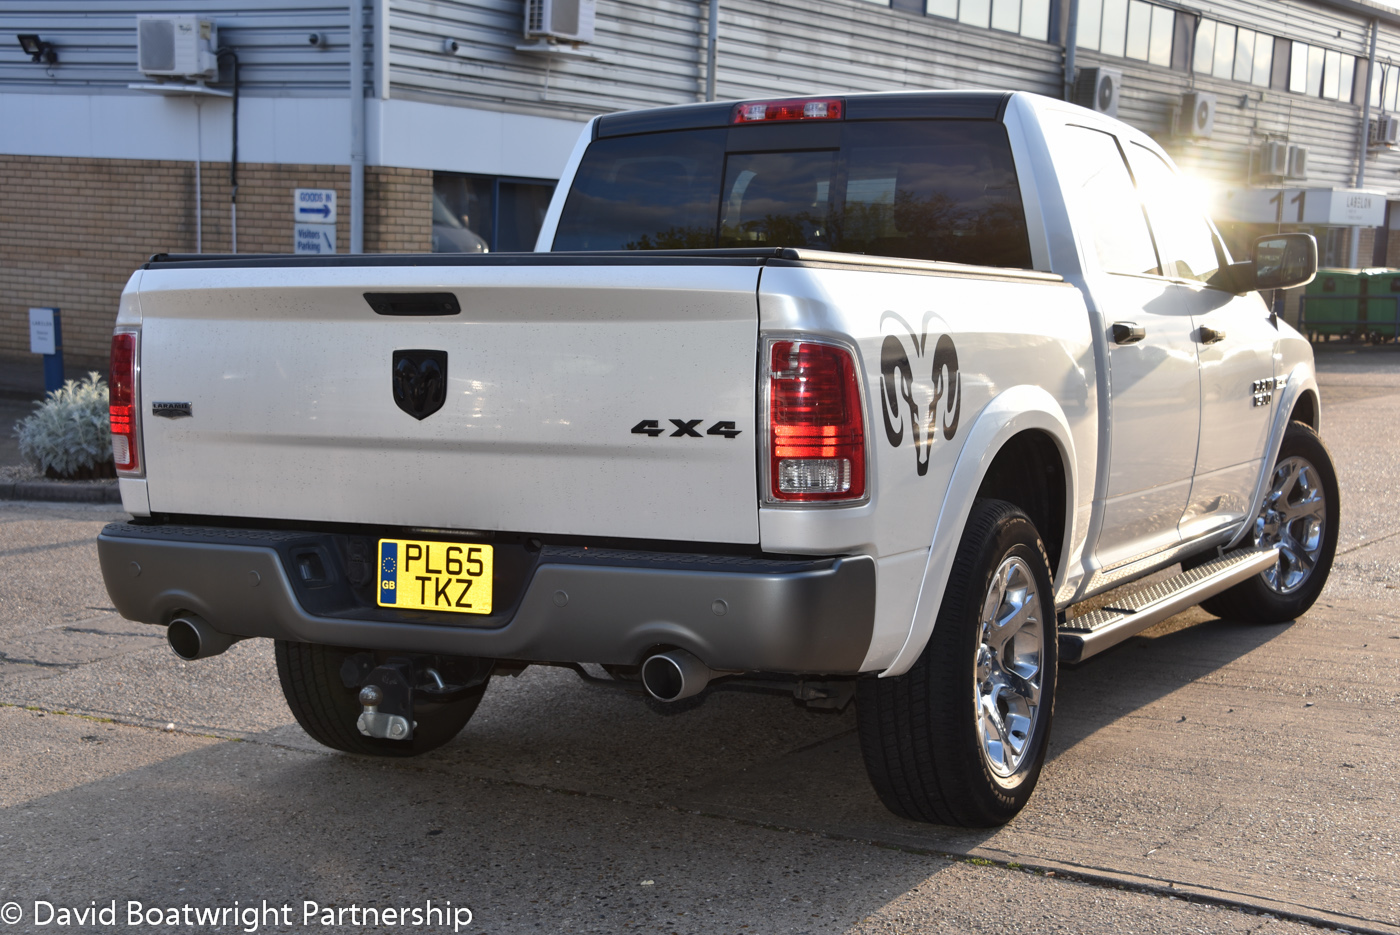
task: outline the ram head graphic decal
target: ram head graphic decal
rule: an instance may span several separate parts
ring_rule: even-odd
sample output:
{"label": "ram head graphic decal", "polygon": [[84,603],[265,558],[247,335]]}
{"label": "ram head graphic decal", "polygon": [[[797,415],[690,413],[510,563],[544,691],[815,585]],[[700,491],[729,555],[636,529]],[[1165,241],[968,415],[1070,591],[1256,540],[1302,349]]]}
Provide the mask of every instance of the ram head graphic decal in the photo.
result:
{"label": "ram head graphic decal", "polygon": [[956,349],[950,335],[939,334],[931,339],[928,325],[939,316],[928,312],[918,333],[899,315],[888,311],[882,318],[882,331],[887,322],[897,323],[901,330],[884,336],[881,352],[881,405],[887,440],[896,449],[903,444],[906,430],[910,433],[916,457],[916,469],[919,476],[926,475],[935,438],[940,429],[945,440],[951,440],[957,431],[961,407],[961,380]]}

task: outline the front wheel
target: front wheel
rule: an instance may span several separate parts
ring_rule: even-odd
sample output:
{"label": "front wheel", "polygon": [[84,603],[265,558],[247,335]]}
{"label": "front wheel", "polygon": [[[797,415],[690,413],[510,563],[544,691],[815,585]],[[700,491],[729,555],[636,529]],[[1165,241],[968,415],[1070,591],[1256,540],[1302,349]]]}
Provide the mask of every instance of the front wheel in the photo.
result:
{"label": "front wheel", "polygon": [[1305,423],[1294,421],[1287,426],[1267,492],[1249,538],[1256,547],[1275,547],[1278,561],[1263,572],[1202,602],[1202,608],[1219,617],[1255,623],[1279,623],[1295,619],[1312,607],[1326,583],[1335,553],[1338,534],[1339,490],[1331,455],[1316,432]]}
{"label": "front wheel", "polygon": [[858,685],[858,721],[862,751],[869,776],[882,802],[895,814],[915,820],[976,827],[1004,824],[1023,808],[1036,785],[1048,748],[1057,666],[1057,634],[1048,561],[1037,530],[1023,511],[1004,500],[977,500],[960,543],[932,635],[916,663],[901,677],[863,679]]}
{"label": "front wheel", "polygon": [[404,757],[425,753],[446,743],[456,736],[474,713],[486,689],[486,681],[447,702],[415,702],[413,709],[414,728],[411,740],[401,741],[364,736],[356,725],[362,708],[358,700],[358,688],[346,684],[343,674],[347,660],[358,654],[353,650],[324,645],[276,640],[275,654],[280,682],[290,710],[306,733],[323,745],[346,752],[375,756]]}

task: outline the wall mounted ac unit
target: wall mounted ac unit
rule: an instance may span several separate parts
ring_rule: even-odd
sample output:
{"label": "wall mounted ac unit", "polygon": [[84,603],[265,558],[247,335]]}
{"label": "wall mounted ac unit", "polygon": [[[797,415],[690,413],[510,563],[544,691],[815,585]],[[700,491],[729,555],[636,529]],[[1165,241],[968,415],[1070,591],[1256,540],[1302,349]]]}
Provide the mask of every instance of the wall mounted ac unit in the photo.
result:
{"label": "wall mounted ac unit", "polygon": [[1307,179],[1307,168],[1309,151],[1307,147],[1296,145],[1289,145],[1287,153],[1287,177],[1293,179]]}
{"label": "wall mounted ac unit", "polygon": [[1122,81],[1122,72],[1115,69],[1094,67],[1080,69],[1074,83],[1072,97],[1074,103],[1111,116],[1117,117]]}
{"label": "wall mounted ac unit", "polygon": [[1278,141],[1267,141],[1261,147],[1259,153],[1259,168],[1258,172],[1261,176],[1282,178],[1286,176],[1288,171],[1288,155],[1289,147],[1287,143]]}
{"label": "wall mounted ac unit", "polygon": [[217,28],[212,21],[191,15],[160,16],[143,15],[137,17],[138,68],[145,75],[159,77],[179,77],[195,79],[217,78]]}
{"label": "wall mounted ac unit", "polygon": [[525,23],[524,34],[527,39],[549,38],[573,42],[593,42],[595,26],[596,0],[525,0]]}
{"label": "wall mounted ac unit", "polygon": [[1374,147],[1394,148],[1397,144],[1397,137],[1400,137],[1400,119],[1391,114],[1381,113],[1379,117],[1371,122],[1369,128],[1369,146]]}
{"label": "wall mounted ac unit", "polygon": [[1210,93],[1194,91],[1185,93],[1181,96],[1181,108],[1178,120],[1178,135],[1190,138],[1209,138],[1213,135],[1216,109],[1216,96]]}

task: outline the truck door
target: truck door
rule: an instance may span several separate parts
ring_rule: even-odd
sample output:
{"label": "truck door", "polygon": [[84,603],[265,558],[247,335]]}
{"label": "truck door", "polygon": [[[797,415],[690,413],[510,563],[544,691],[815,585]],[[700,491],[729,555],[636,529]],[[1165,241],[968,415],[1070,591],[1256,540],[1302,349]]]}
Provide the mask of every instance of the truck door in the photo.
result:
{"label": "truck door", "polygon": [[1191,317],[1200,367],[1201,397],[1200,437],[1191,493],[1180,525],[1183,539],[1191,539],[1244,520],[1262,464],[1272,410],[1273,351],[1278,336],[1267,308],[1257,292],[1239,296],[1209,283],[1226,258],[1224,250],[1189,189],[1158,154],[1138,144],[1128,144],[1127,152],[1155,237],[1164,268]]}
{"label": "truck door", "polygon": [[1065,126],[1054,160],[1080,240],[1089,298],[1107,338],[1108,399],[1105,430],[1108,451],[1106,485],[1101,481],[1100,528],[1096,548],[1096,564],[1105,569],[1169,548],[1179,541],[1178,525],[1187,502],[1199,431],[1200,388],[1192,319],[1174,283],[1163,275],[1143,210],[1115,136],[1086,127]]}

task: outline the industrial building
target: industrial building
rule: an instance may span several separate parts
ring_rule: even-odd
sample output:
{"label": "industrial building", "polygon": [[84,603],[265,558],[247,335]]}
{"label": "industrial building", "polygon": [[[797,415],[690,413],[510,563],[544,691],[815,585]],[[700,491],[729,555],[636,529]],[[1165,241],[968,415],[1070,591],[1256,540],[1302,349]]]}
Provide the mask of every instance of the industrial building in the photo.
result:
{"label": "industrial building", "polygon": [[72,0],[0,10],[0,367],[39,367],[29,345],[28,308],[59,306],[69,373],[104,364],[119,292],[133,268],[157,252],[462,251],[529,249],[558,176],[585,120],[598,113],[703,100],[905,88],[1004,88],[1067,97],[1112,113],[1153,135],[1208,189],[1217,221],[1236,250],[1258,232],[1302,228],[1318,235],[1324,265],[1382,265],[1399,258],[1399,176],[1400,11],[1363,0],[594,0],[366,0],[349,4],[308,0],[291,7],[262,0]]}

